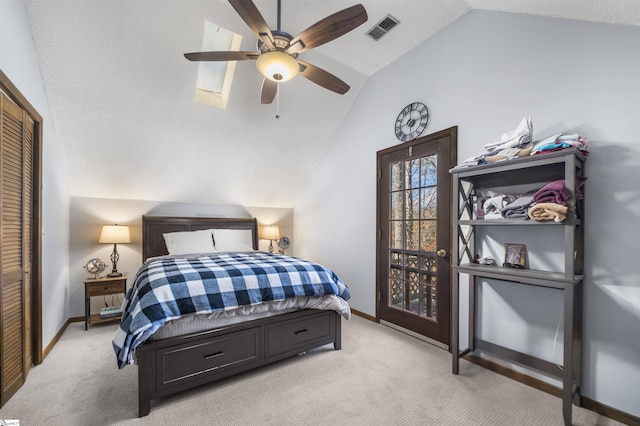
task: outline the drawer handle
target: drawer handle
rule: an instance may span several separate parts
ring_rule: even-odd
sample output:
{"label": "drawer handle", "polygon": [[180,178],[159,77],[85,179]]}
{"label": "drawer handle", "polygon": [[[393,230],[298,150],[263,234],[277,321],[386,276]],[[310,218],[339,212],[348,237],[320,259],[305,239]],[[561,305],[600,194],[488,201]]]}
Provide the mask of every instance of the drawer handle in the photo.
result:
{"label": "drawer handle", "polygon": [[207,360],[218,357],[224,354],[224,352],[222,351],[221,351],[205,356],[204,359]]}
{"label": "drawer handle", "polygon": [[307,329],[304,329],[294,332],[294,334],[297,334],[295,335],[309,331]]}

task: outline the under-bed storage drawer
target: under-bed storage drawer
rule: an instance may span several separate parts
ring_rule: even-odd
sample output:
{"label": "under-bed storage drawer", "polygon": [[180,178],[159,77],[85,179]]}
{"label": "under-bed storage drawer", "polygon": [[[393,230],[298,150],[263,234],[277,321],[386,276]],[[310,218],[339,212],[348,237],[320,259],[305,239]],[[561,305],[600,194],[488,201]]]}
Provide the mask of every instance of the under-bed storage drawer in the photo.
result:
{"label": "under-bed storage drawer", "polygon": [[169,347],[161,350],[157,353],[157,362],[159,367],[157,384],[159,389],[165,385],[173,385],[182,380],[199,375],[213,376],[218,375],[226,375],[232,370],[244,367],[252,363],[260,362],[261,332],[260,326],[238,332],[223,335],[211,341],[204,343],[189,343],[182,345]]}
{"label": "under-bed storage drawer", "polygon": [[303,320],[297,319],[274,324],[269,324],[265,326],[265,357],[273,356],[279,354],[290,352],[303,351],[309,348],[328,343],[334,342],[335,338],[335,328],[336,314],[332,311],[320,312],[315,316]]}

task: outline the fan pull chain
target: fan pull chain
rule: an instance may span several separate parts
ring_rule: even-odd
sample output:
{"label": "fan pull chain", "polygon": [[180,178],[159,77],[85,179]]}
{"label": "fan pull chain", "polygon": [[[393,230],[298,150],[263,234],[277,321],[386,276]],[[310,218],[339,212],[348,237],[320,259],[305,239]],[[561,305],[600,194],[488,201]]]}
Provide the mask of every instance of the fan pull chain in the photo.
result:
{"label": "fan pull chain", "polygon": [[280,112],[279,106],[280,94],[279,87],[279,83],[275,83],[277,84],[276,99],[276,113],[275,117],[279,122],[280,116],[279,112]]}

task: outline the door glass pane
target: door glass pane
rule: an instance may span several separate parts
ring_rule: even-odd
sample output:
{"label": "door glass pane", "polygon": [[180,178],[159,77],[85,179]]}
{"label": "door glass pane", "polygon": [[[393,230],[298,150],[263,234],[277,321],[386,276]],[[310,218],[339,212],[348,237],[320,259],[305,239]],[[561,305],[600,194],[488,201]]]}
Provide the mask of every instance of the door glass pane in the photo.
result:
{"label": "door glass pane", "polygon": [[403,294],[404,296],[402,281],[394,279],[390,279],[389,282],[390,287],[389,290],[389,302],[390,306],[402,309],[404,305],[404,299]]}
{"label": "door glass pane", "polygon": [[424,220],[419,222],[421,227],[420,232],[420,250],[427,252],[436,252],[436,240],[437,222],[434,220]]}
{"label": "door glass pane", "polygon": [[417,251],[419,246],[419,221],[405,221],[405,244],[403,248],[407,250]]}
{"label": "door glass pane", "polygon": [[390,165],[391,171],[391,191],[395,191],[403,189],[402,180],[403,175],[402,172],[402,161],[397,163],[393,163]]}
{"label": "door glass pane", "polygon": [[390,217],[391,220],[401,220],[404,218],[403,211],[403,205],[404,207],[403,198],[404,193],[405,192],[401,191],[391,193]]}
{"label": "door glass pane", "polygon": [[408,220],[419,219],[420,217],[420,192],[419,189],[405,191],[406,199],[405,198],[406,206],[405,205],[406,218],[404,218]]}
{"label": "door glass pane", "polygon": [[436,320],[436,282],[437,272],[436,268],[437,194],[437,155],[426,155],[391,164],[390,187],[389,197],[390,205],[390,216],[389,228],[390,232],[389,273],[389,306],[431,320]]}
{"label": "door glass pane", "polygon": [[403,233],[402,231],[403,227],[403,221],[394,221],[390,223],[390,248],[395,249],[403,249],[403,237],[402,239]]}
{"label": "door glass pane", "polygon": [[420,185],[420,159],[413,159],[405,162],[405,188],[418,188]]}
{"label": "door glass pane", "polygon": [[392,267],[390,270],[390,273],[392,277],[398,277],[398,271],[400,271],[392,266],[396,266],[401,267],[402,265],[402,257],[401,253],[395,252],[391,252],[390,259],[390,263]]}
{"label": "door glass pane", "polygon": [[420,188],[420,219],[435,219],[437,214],[437,187],[429,187],[427,188]]}
{"label": "door glass pane", "polygon": [[417,279],[417,274],[411,272],[410,277],[410,281],[408,287],[408,297],[409,303],[407,309],[415,314],[419,314],[420,310],[420,286]]}
{"label": "door glass pane", "polygon": [[421,158],[421,187],[433,186],[437,186],[437,155],[434,154],[430,156]]}
{"label": "door glass pane", "polygon": [[405,263],[404,265],[406,269],[412,269],[414,270],[418,268],[419,263],[419,259],[417,255],[413,254],[406,254],[405,257]]}

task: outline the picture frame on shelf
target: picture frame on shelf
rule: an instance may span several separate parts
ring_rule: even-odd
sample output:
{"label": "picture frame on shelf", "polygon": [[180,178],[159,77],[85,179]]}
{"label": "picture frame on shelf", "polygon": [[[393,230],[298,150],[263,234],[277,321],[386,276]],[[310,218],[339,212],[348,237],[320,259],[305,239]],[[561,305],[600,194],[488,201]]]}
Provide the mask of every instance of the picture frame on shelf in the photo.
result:
{"label": "picture frame on shelf", "polygon": [[525,268],[526,252],[526,245],[520,244],[505,243],[504,245],[505,253],[503,266],[512,268],[523,269]]}

